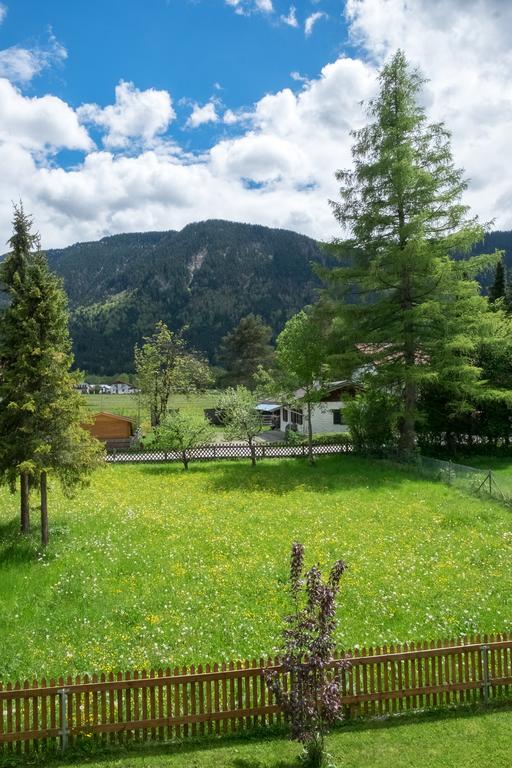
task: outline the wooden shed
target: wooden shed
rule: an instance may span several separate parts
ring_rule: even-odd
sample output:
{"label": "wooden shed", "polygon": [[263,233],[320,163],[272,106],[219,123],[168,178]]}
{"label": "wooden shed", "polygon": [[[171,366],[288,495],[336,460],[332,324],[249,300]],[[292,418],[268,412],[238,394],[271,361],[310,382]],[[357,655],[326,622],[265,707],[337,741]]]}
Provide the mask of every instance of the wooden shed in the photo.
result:
{"label": "wooden shed", "polygon": [[92,434],[92,436],[105,443],[107,450],[126,450],[132,446],[134,439],[134,421],[128,417],[123,416],[107,412],[102,412],[95,414],[93,423],[81,425]]}

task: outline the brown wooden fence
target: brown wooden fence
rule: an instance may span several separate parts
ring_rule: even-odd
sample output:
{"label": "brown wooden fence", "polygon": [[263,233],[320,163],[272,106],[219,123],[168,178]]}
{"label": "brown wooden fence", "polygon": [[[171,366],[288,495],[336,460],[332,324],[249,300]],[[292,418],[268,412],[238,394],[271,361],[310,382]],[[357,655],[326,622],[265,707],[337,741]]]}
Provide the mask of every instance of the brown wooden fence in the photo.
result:
{"label": "brown wooden fence", "polygon": [[[251,452],[248,444],[219,443],[204,446],[188,450],[187,454],[190,461],[202,461],[244,459],[251,459]],[[141,451],[139,452],[116,452],[108,453],[106,457],[107,462],[124,463],[147,463],[178,462],[182,460],[180,452],[174,451]],[[292,457],[307,457],[307,445],[294,445],[268,442],[270,443],[256,443],[255,448],[256,459]],[[350,453],[354,449],[350,443],[314,444],[313,449],[314,455],[339,454]]]}
{"label": "brown wooden fence", "polygon": [[[282,716],[264,682],[263,670],[282,671],[278,659],[228,664],[96,676],[0,685],[0,752],[29,751],[51,745],[65,748],[79,738],[95,738],[104,743],[124,743],[128,741],[167,740],[213,735],[282,723]],[[466,638],[462,640],[365,649],[348,653],[351,663],[347,670],[337,670],[333,664],[333,674],[340,675],[343,704],[348,717],[387,715],[406,711],[492,701],[498,699],[512,699],[512,634]]]}

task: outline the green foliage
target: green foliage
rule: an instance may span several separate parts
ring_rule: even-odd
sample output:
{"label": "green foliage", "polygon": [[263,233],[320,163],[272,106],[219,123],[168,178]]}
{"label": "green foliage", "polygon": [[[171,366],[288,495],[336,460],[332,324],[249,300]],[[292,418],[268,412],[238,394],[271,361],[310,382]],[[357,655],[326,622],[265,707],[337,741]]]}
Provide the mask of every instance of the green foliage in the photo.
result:
{"label": "green foliage", "polygon": [[368,381],[366,388],[345,403],[344,414],[350,430],[350,438],[356,451],[369,454],[387,451],[396,447],[397,439],[397,404],[393,396],[376,388]]}
{"label": "green foliage", "polygon": [[306,421],[308,433],[309,461],[313,463],[311,409],[312,405],[320,401],[324,393],[329,371],[326,361],[327,355],[327,347],[321,324],[311,309],[305,309],[289,319],[277,340],[276,357],[279,370],[284,387],[294,394],[288,398],[307,406],[307,416]]}
{"label": "green foliage", "polygon": [[148,409],[152,426],[158,426],[166,416],[172,396],[176,394],[193,394],[205,390],[212,381],[207,363],[198,356],[188,350],[182,333],[174,334],[163,321],[158,321],[151,337],[146,337],[142,346],[136,346],[134,352],[138,384],[141,390],[142,399]]}
{"label": "green foliage", "polygon": [[221,344],[219,359],[225,370],[224,381],[231,385],[243,385],[251,388],[254,387],[254,376],[260,366],[268,366],[272,363],[273,350],[270,344],[272,333],[271,327],[263,323],[261,317],[251,314],[240,320],[239,325],[223,338]]}
{"label": "green foliage", "polygon": [[189,454],[190,449],[198,447],[211,441],[215,435],[215,430],[203,415],[191,412],[175,412],[167,414],[155,432],[154,446],[163,451],[179,451],[185,469],[188,469]]}
{"label": "green foliage", "polygon": [[80,426],[87,420],[87,410],[80,394],[73,389],[77,378],[70,371],[73,360],[68,329],[67,300],[59,278],[51,273],[44,254],[30,249],[38,245],[37,237],[31,234],[31,221],[20,207],[15,208],[14,226],[15,232],[11,242],[13,250],[4,263],[1,278],[9,296],[9,304],[2,314],[0,326],[0,355],[2,372],[0,382],[0,470],[4,479],[14,488],[17,476],[29,475],[33,486],[39,480],[42,484],[42,542],[47,544],[46,499],[46,476],[49,471],[57,476],[68,493],[87,479],[101,461],[103,447]]}
{"label": "green foliage", "polygon": [[218,401],[218,409],[222,414],[225,437],[229,439],[246,439],[251,449],[251,459],[253,466],[257,463],[254,447],[254,439],[261,431],[263,426],[260,414],[256,411],[257,399],[253,393],[245,387],[239,385],[235,388],[229,388],[222,393]]}
{"label": "green foliage", "polygon": [[499,299],[506,299],[508,284],[506,270],[503,260],[500,260],[496,266],[495,277],[492,285],[489,290],[489,302],[494,303]]}
{"label": "green foliage", "polygon": [[487,303],[480,295],[475,275],[499,259],[482,255],[455,260],[453,254],[466,254],[483,236],[483,229],[460,200],[467,185],[462,172],[453,165],[448,130],[441,124],[429,124],[420,98],[423,79],[399,51],[380,73],[380,95],[369,104],[369,125],[354,133],[353,170],[339,172],[341,201],[332,203],[336,219],[352,232],[350,240],[334,242],[332,248],[344,264],[327,275],[334,299],[339,299],[337,313],[345,339],[344,362],[350,372],[365,364],[375,366],[377,386],[397,394],[401,451],[408,454],[414,450],[419,388],[426,383],[439,380],[448,381],[460,404],[460,392],[468,402],[480,388],[480,373],[474,359],[476,347],[486,321]]}
{"label": "green foliage", "polygon": [[243,318],[252,313],[260,316],[276,336],[290,316],[312,300],[319,283],[311,268],[311,263],[328,263],[328,258],[313,240],[297,233],[260,226],[213,220],[186,226],[181,232],[138,233],[112,236],[96,242],[76,244],[64,249],[49,252],[50,265],[63,277],[72,310],[71,330],[77,366],[92,373],[111,374],[121,370],[133,370],[133,346],[150,334],[156,322],[162,319],[175,333],[187,325],[187,340],[190,346],[201,351],[213,362],[218,356],[221,341]]}

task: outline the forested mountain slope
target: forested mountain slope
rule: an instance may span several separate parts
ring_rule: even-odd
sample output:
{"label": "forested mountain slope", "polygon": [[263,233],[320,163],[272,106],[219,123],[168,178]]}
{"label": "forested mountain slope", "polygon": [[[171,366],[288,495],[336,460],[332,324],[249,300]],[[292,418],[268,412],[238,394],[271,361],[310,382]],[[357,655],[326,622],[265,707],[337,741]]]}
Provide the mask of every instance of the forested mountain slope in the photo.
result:
{"label": "forested mountain slope", "polygon": [[133,347],[160,318],[175,330],[187,324],[190,344],[214,361],[221,338],[249,313],[259,314],[278,333],[289,317],[314,299],[319,282],[311,268],[312,261],[326,263],[327,258],[316,242],[309,238],[290,231],[217,220],[187,225],[182,231],[155,232],[110,236],[97,242],[76,244],[64,249],[47,251],[51,267],[63,277],[72,312],[71,331],[78,366],[90,372],[108,374],[132,369]]}

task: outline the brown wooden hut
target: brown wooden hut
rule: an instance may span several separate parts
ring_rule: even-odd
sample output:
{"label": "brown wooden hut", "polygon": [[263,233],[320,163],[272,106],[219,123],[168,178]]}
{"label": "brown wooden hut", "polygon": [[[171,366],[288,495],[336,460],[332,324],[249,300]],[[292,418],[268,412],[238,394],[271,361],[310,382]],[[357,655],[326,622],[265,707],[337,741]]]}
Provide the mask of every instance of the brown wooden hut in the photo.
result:
{"label": "brown wooden hut", "polygon": [[92,434],[92,436],[105,443],[107,450],[125,450],[131,447],[134,441],[134,422],[131,418],[107,412],[102,412],[95,414],[93,423],[81,425]]}

